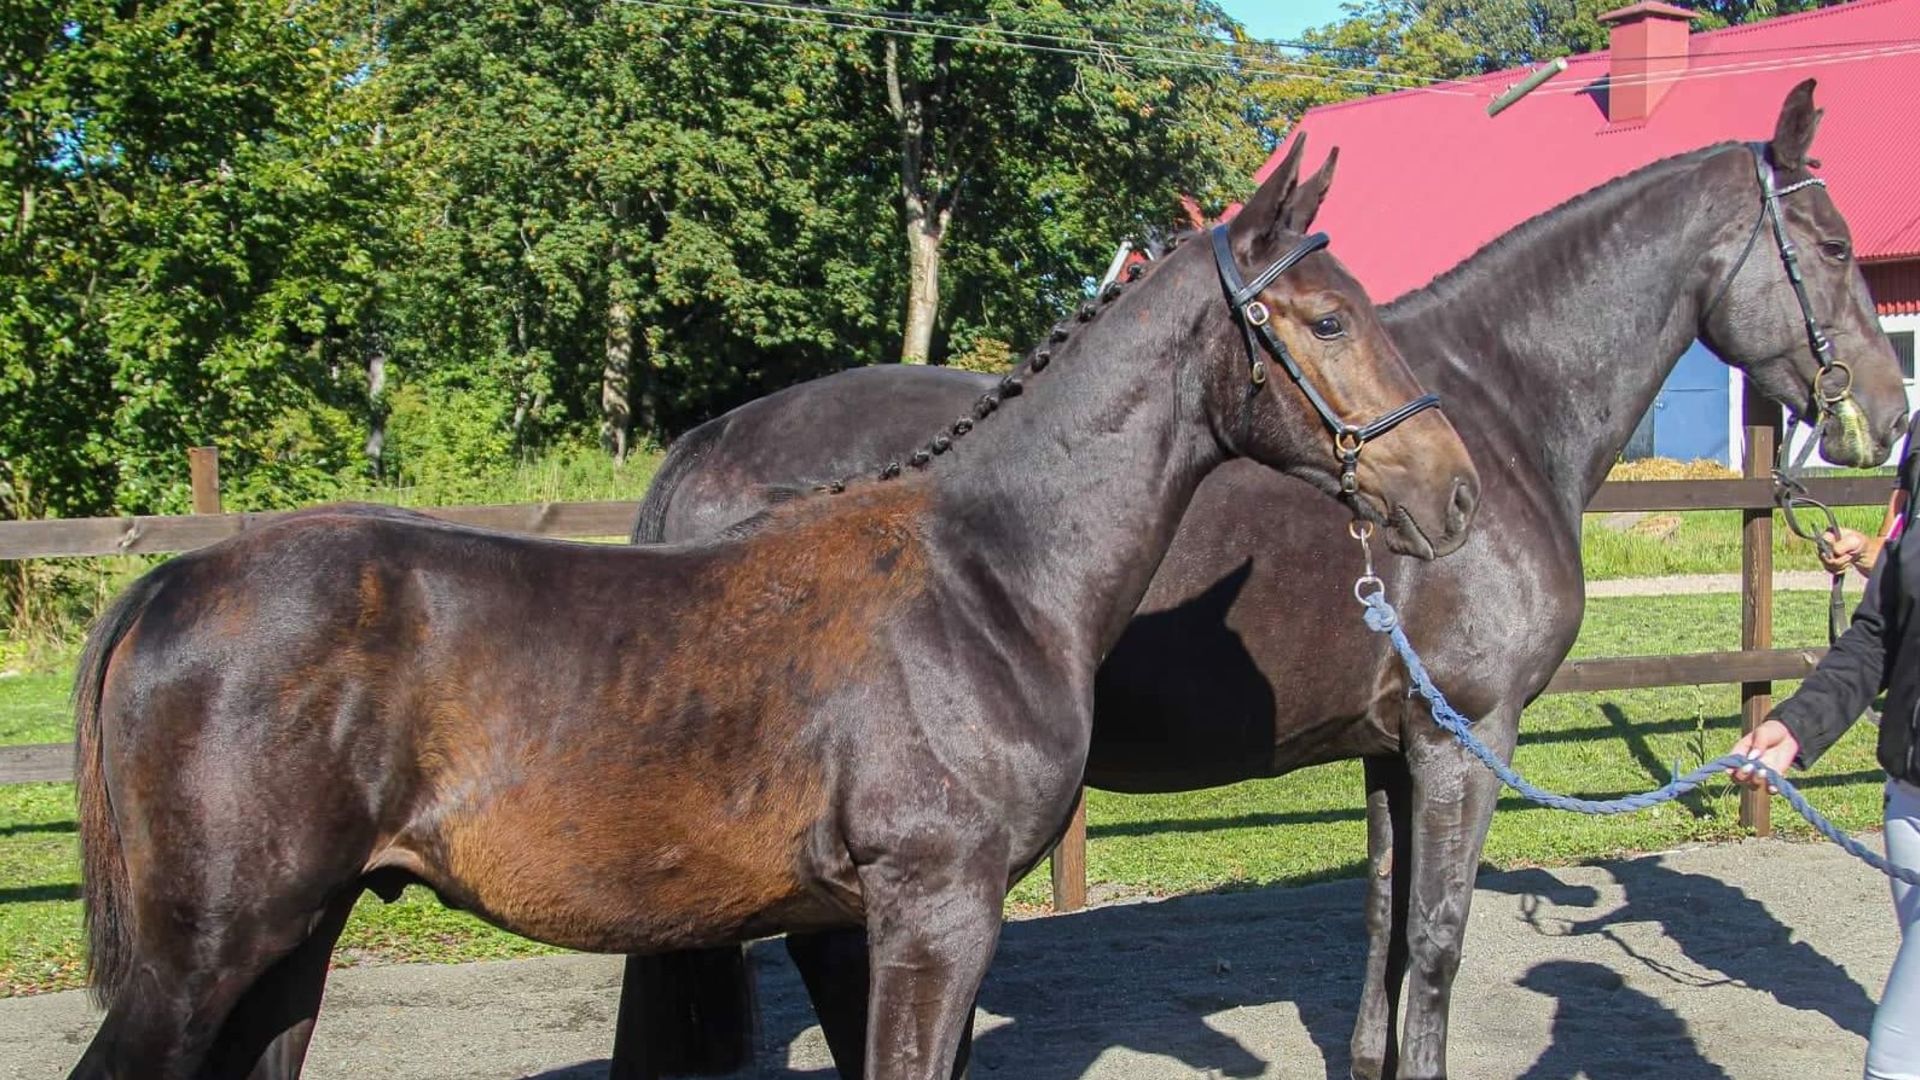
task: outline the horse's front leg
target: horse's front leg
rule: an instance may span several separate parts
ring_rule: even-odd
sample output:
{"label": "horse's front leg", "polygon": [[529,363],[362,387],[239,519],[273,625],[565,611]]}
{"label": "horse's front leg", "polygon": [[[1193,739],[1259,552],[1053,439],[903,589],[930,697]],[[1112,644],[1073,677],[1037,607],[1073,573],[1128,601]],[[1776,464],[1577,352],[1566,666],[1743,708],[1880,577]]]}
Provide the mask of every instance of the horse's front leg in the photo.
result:
{"label": "horse's front leg", "polygon": [[[863,930],[833,930],[821,932],[791,933],[786,937],[786,949],[803,980],[819,1020],[837,1070],[842,1080],[858,1080],[864,1073],[869,1002],[870,971],[867,936]],[[951,1080],[966,1080],[975,1011],[969,1009]]]}
{"label": "horse's front leg", "polygon": [[912,843],[906,849],[924,849],[909,857],[886,857],[859,870],[866,906],[871,970],[865,1070],[865,1080],[949,1080],[983,976],[993,956],[1001,926],[1007,875],[1004,840],[982,843],[975,837],[943,836],[924,846],[945,849],[937,854]]}
{"label": "horse's front leg", "polygon": [[1364,758],[1367,793],[1369,865],[1366,921],[1369,943],[1362,996],[1350,1047],[1351,1075],[1357,1080],[1392,1080],[1398,1053],[1400,995],[1407,968],[1406,924],[1411,868],[1408,810],[1411,782],[1405,759],[1399,753]]}
{"label": "horse's front leg", "polygon": [[[1404,1027],[1397,1080],[1438,1080],[1446,1075],[1446,1041],[1451,987],[1459,966],[1478,862],[1501,785],[1483,764],[1460,749],[1451,736],[1430,723],[1420,735],[1407,741],[1411,780],[1411,895],[1406,921],[1408,964]],[[1511,759],[1517,732],[1517,710],[1503,705],[1482,717],[1474,729],[1503,761]],[[1423,713],[1415,723],[1428,722]]]}

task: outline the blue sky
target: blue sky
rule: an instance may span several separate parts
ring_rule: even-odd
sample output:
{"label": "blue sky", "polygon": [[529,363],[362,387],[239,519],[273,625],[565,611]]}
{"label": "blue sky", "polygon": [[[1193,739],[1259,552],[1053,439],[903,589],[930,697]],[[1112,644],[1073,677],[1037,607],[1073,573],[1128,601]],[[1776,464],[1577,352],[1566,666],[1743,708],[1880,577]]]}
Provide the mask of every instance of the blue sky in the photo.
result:
{"label": "blue sky", "polygon": [[1294,39],[1306,28],[1321,26],[1337,20],[1341,16],[1340,0],[1220,0],[1222,7],[1231,15],[1245,24],[1253,35],[1265,39]]}

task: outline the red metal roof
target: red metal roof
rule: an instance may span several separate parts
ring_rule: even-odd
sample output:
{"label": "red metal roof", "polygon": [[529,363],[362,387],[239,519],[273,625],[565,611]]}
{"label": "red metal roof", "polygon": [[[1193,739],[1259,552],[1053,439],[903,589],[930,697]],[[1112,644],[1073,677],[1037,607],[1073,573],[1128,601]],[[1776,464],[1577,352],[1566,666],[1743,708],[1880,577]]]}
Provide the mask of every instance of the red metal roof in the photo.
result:
{"label": "red metal roof", "polygon": [[1869,289],[1876,302],[1877,312],[1882,315],[1920,315],[1920,260],[1868,264],[1864,268]]}
{"label": "red metal roof", "polygon": [[[1604,110],[1608,52],[1569,57],[1569,69],[1495,118],[1485,116],[1485,105],[1527,72],[1506,71],[1459,83],[1378,96],[1312,109],[1296,125],[1311,138],[1302,175],[1318,165],[1330,147],[1340,147],[1339,177],[1314,226],[1332,233],[1335,252],[1383,302],[1421,285],[1519,222],[1648,162],[1719,141],[1769,139],[1787,91],[1806,77],[1819,79],[1814,102],[1826,112],[1813,147],[1831,195],[1851,226],[1862,261],[1920,258],[1920,0],[1857,0],[1841,6],[1690,36],[1688,71],[1647,120],[1611,125]],[[1256,175],[1263,180],[1284,155],[1284,145]]]}

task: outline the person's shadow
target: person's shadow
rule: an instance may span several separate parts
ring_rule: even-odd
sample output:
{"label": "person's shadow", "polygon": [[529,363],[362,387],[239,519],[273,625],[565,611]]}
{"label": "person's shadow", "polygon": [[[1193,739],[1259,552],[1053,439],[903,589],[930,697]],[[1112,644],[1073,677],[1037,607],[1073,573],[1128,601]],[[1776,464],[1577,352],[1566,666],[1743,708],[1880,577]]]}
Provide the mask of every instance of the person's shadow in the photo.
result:
{"label": "person's shadow", "polygon": [[[1565,935],[1598,934],[1609,938],[1631,957],[1671,981],[1699,985],[1733,983],[1768,994],[1784,1006],[1820,1014],[1843,1029],[1866,1038],[1875,1008],[1872,997],[1846,970],[1794,935],[1759,902],[1737,887],[1710,876],[1675,870],[1657,856],[1611,864],[1606,867],[1623,889],[1626,902],[1609,914],[1540,931]],[[1695,965],[1724,977],[1717,979],[1677,970],[1637,951],[1630,942],[1613,931],[1615,927],[1633,922],[1653,922]],[[1551,876],[1483,875],[1480,886],[1522,896],[1542,896],[1560,906],[1592,906],[1598,896],[1550,890]]]}
{"label": "person's shadow", "polygon": [[1649,1077],[1684,1077],[1690,1080],[1730,1080],[1728,1073],[1701,1055],[1684,1021],[1652,997],[1626,986],[1618,973],[1600,965],[1581,961],[1559,960],[1536,964],[1517,984],[1555,1000],[1549,1045],[1519,1080],[1619,1080]]}

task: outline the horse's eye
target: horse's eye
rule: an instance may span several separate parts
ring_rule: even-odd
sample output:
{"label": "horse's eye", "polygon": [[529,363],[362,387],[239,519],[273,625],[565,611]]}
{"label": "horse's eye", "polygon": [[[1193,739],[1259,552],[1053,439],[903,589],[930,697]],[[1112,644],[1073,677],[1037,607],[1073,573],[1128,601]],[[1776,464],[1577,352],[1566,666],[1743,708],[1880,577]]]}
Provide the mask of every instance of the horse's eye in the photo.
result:
{"label": "horse's eye", "polygon": [[1850,255],[1850,247],[1845,241],[1835,240],[1826,240],[1819,243],[1819,248],[1823,255],[1830,259],[1837,261],[1845,261]]}
{"label": "horse's eye", "polygon": [[1311,325],[1311,329],[1315,336],[1324,340],[1340,337],[1344,334],[1344,327],[1338,316],[1328,315],[1315,320]]}

